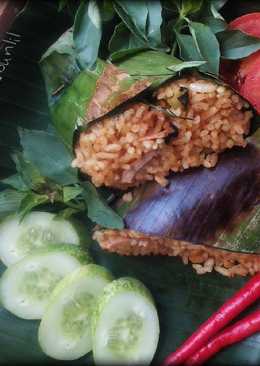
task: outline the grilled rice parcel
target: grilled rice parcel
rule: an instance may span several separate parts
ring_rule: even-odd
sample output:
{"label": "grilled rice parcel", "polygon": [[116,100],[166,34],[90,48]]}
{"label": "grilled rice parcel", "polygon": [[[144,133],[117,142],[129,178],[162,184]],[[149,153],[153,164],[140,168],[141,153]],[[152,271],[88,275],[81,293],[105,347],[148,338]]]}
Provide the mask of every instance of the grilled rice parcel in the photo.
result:
{"label": "grilled rice parcel", "polygon": [[167,185],[167,177],[170,172],[179,172],[189,168],[201,166],[212,168],[217,164],[218,154],[235,146],[246,146],[245,136],[248,134],[252,113],[249,109],[249,105],[229,88],[218,84],[212,80],[205,80],[198,76],[190,76],[169,82],[154,92],[154,105],[138,102],[130,105],[123,111],[110,117],[105,117],[81,134],[75,150],[76,157],[72,164],[89,176],[94,184],[98,187],[103,185],[116,188],[125,189],[139,185],[145,182],[154,180],[163,185]]}
{"label": "grilled rice parcel", "polygon": [[[75,149],[75,159],[72,164],[89,176],[96,186],[104,185],[125,190],[131,187],[139,186],[148,181],[156,181],[159,185],[167,186],[169,173],[181,172],[187,169],[202,166],[206,168],[212,168],[217,164],[219,153],[236,146],[243,147],[247,145],[246,137],[250,128],[250,121],[253,115],[247,102],[226,86],[209,79],[204,79],[198,75],[193,75],[168,82],[153,93],[153,105],[143,102],[132,103],[124,110],[112,116],[106,116],[99,122],[81,133]],[[203,245],[197,245],[181,240],[176,240],[172,238],[155,236],[132,230],[126,229],[121,231],[115,230],[96,230],[94,237],[104,249],[123,255],[161,255],[180,256],[185,264],[190,262],[198,274],[203,274],[215,270],[223,275],[228,276],[254,274],[260,270],[259,255],[233,253],[226,250],[222,250]],[[123,196],[124,201],[131,201],[132,196],[131,191]]]}
{"label": "grilled rice parcel", "polygon": [[[52,78],[52,70],[63,70],[56,63],[56,54],[50,54],[42,64],[45,80],[50,89],[49,100],[54,125],[68,148],[73,150],[72,166],[79,169],[83,178],[91,181],[97,188],[106,186],[127,208],[143,206],[138,201],[139,194],[146,196],[147,185],[152,185],[147,208],[142,216],[133,212],[135,224],[130,224],[122,211],[125,227],[121,230],[96,226],[93,237],[103,249],[122,255],[157,255],[180,256],[186,265],[190,261],[199,275],[215,270],[226,276],[246,275],[260,270],[260,257],[253,248],[240,246],[242,236],[236,236],[237,242],[227,247],[225,239],[215,247],[219,237],[219,230],[225,229],[226,223],[238,227],[236,220],[246,214],[248,208],[255,208],[259,190],[258,178],[260,158],[255,159],[251,169],[251,153],[247,146],[253,113],[248,103],[225,84],[201,74],[193,72],[159,78],[149,75],[138,75],[136,68],[141,61],[148,62],[150,72],[159,62],[163,71],[175,61],[171,56],[152,50],[128,57],[126,63],[111,64],[98,59],[95,71],[85,70],[70,76],[71,68],[68,73],[71,79],[67,87],[61,71]],[[228,216],[221,213],[221,207],[232,206],[232,196],[237,187],[246,187],[237,193],[237,201],[242,203]],[[204,226],[211,229],[212,238],[196,236],[198,231],[204,230]],[[235,163],[233,167],[221,158],[232,151],[239,151],[228,160]],[[241,151],[247,151],[245,155],[249,154],[240,169]],[[182,182],[176,183],[181,176],[187,186],[182,192]],[[219,219],[214,226],[210,220],[206,223],[206,217]],[[200,177],[201,172],[208,172],[208,178]],[[114,207],[118,205],[117,198],[110,204]],[[212,201],[212,205],[205,205],[205,200]],[[196,226],[187,216],[196,219]],[[196,193],[191,187],[201,187]],[[251,223],[247,226],[255,234]],[[215,187],[212,193],[208,187]],[[203,208],[197,213],[199,205]],[[167,196],[167,201],[160,199]],[[229,175],[232,179],[228,185]],[[160,226],[160,230],[152,230]],[[67,62],[66,55],[63,60]]]}

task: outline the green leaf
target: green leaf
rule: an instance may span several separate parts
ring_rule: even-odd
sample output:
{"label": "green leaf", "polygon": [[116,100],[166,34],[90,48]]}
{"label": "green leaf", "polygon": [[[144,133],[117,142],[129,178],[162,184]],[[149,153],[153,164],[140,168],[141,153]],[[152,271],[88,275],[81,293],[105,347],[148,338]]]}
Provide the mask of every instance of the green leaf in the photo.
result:
{"label": "green leaf", "polygon": [[211,0],[211,4],[215,7],[216,10],[220,10],[227,2],[229,0]]}
{"label": "green leaf", "polygon": [[147,20],[146,27],[146,35],[148,40],[148,44],[151,46],[155,48],[162,48],[161,32],[162,18],[162,11],[161,2],[159,1],[147,0],[146,2],[148,10]]}
{"label": "green leaf", "polygon": [[217,34],[220,43],[221,53],[221,57],[228,59],[238,59],[246,57],[260,49],[260,39],[246,34],[238,30],[229,30]]}
{"label": "green leaf", "polygon": [[224,20],[212,17],[208,17],[204,19],[203,18],[203,23],[209,26],[213,33],[216,34],[220,32],[225,31],[227,27],[227,23]]}
{"label": "green leaf", "polygon": [[5,179],[1,180],[1,182],[14,188],[20,191],[25,191],[29,188],[28,187],[24,182],[20,174],[16,173],[17,174],[12,175]]}
{"label": "green leaf", "polygon": [[170,66],[167,68],[170,69],[172,71],[176,72],[176,73],[181,71],[187,68],[199,67],[200,66],[205,64],[207,62],[203,61],[186,61],[188,62],[183,62],[179,64]]}
{"label": "green leaf", "polygon": [[75,208],[68,207],[64,209],[59,211],[57,214],[57,218],[69,219],[72,216],[78,213],[79,211],[79,210]]}
{"label": "green leaf", "polygon": [[181,10],[180,13],[181,17],[185,17],[189,15],[197,12],[201,9],[203,2],[203,0],[182,0],[181,6]]}
{"label": "green leaf", "polygon": [[145,47],[145,42],[134,36],[125,25],[123,22],[118,23],[115,28],[112,36],[109,43],[109,49],[111,53],[110,58],[113,61],[115,61],[121,57],[124,57]]}
{"label": "green leaf", "polygon": [[181,58],[188,61],[192,61],[197,60],[204,61],[196,46],[195,42],[192,36],[190,35],[182,34],[177,32],[176,35],[177,42],[180,50],[180,54]]}
{"label": "green leaf", "polygon": [[98,4],[99,4],[102,21],[107,22],[112,20],[115,15],[115,11],[113,6],[113,2],[110,0],[99,0]]}
{"label": "green leaf", "polygon": [[148,1],[130,0],[115,0],[115,9],[122,20],[134,36],[136,38],[147,46],[154,48],[162,48],[161,36],[162,14],[162,9],[160,1],[154,1],[146,0]]}
{"label": "green leaf", "polygon": [[1,219],[10,214],[16,212],[19,208],[22,201],[27,194],[26,192],[22,192],[15,190],[10,189],[6,189],[0,192],[0,219]]}
{"label": "green leaf", "polygon": [[69,1],[70,0],[59,0],[58,9],[58,11],[61,11],[68,5]]}
{"label": "green leaf", "polygon": [[73,37],[76,49],[77,54],[77,58],[82,68],[92,68],[96,61],[98,56],[98,52],[102,33],[101,17],[97,2],[94,0],[89,0],[81,3],[75,17]]}
{"label": "green leaf", "polygon": [[195,22],[190,22],[189,25],[190,31],[192,35],[196,45],[197,49],[203,60],[207,61],[207,65],[203,66],[202,70],[218,75],[219,72],[220,54],[219,44],[217,38],[208,26],[201,23]]}
{"label": "green leaf", "polygon": [[224,20],[224,19],[220,13],[219,13],[217,8],[216,5],[218,6],[217,2],[218,3],[219,2],[211,1],[210,8],[210,10],[212,14],[215,17],[213,18]]}
{"label": "green leaf", "polygon": [[98,193],[95,187],[89,182],[82,184],[83,188],[83,196],[87,205],[88,217],[94,222],[104,227],[118,229],[123,229],[124,225],[123,220],[116,212],[111,209]]}
{"label": "green leaf", "polygon": [[173,76],[167,68],[172,65],[182,63],[179,59],[162,52],[150,50],[145,51],[141,51],[133,55],[130,55],[125,59],[117,63],[117,66],[122,69],[129,73],[131,76],[142,79],[142,78],[147,77],[152,80],[152,87],[154,88],[158,86],[163,82]]}
{"label": "green leaf", "polygon": [[42,73],[44,78],[47,91],[48,99],[51,106],[56,99],[56,94],[59,94],[67,83],[70,83],[76,76],[80,72],[80,68],[78,67],[73,39],[73,29],[69,28],[66,32],[61,35],[56,42],[49,47],[42,57],[40,61],[40,65]]}
{"label": "green leaf", "polygon": [[59,136],[70,151],[72,150],[72,142],[75,129],[80,125],[82,125],[87,111],[87,108],[96,90],[96,83],[103,71],[105,63],[101,61],[98,61],[95,70],[84,70],[77,76],[58,101],[53,106],[51,110],[54,125],[57,130]]}
{"label": "green leaf", "polygon": [[25,158],[30,162],[35,165],[40,172],[44,177],[47,177],[60,184],[72,184],[77,182],[77,171],[71,167],[72,157],[58,137],[48,132],[32,130],[20,129],[19,132],[21,143]]}
{"label": "green leaf", "polygon": [[79,186],[65,186],[67,187],[63,187],[63,202],[65,203],[75,198],[82,193],[82,188]]}
{"label": "green leaf", "polygon": [[21,201],[18,212],[21,218],[21,219],[35,207],[39,206],[40,205],[49,201],[49,197],[46,195],[40,195],[33,192],[28,192]]}
{"label": "green leaf", "polygon": [[129,30],[138,38],[140,38],[143,42],[147,42],[146,31],[146,25],[148,13],[148,9],[146,5],[146,2],[137,0],[115,0],[114,5],[116,11]]}
{"label": "green leaf", "polygon": [[17,172],[20,176],[20,177],[27,189],[31,189],[36,190],[42,185],[45,183],[45,179],[40,173],[38,169],[33,165],[31,161],[26,160],[26,159],[23,153],[19,152],[16,153],[12,155],[13,160],[15,163]]}

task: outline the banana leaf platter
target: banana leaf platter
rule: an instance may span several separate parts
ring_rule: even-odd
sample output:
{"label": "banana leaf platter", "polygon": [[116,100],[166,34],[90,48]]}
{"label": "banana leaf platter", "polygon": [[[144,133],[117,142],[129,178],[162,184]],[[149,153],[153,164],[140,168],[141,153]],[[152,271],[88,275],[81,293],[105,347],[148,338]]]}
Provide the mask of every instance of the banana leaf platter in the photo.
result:
{"label": "banana leaf platter", "polygon": [[[133,207],[124,207],[124,218],[128,228],[154,235],[165,235],[195,243],[201,243],[223,249],[248,253],[260,254],[259,171],[260,139],[257,131],[252,137],[249,146],[242,151],[238,149],[223,155],[218,166],[212,171],[197,169],[172,177],[168,188],[161,188],[152,184],[144,191],[139,192],[138,204]],[[39,65],[39,60],[50,45],[71,26],[70,20],[64,12],[58,14],[56,5],[51,1],[29,1],[24,11],[15,21],[8,36],[13,43],[11,59],[0,80],[1,119],[0,124],[0,177],[7,177],[16,170],[11,156],[13,152],[20,149],[19,128],[41,132],[53,132],[52,124],[53,112],[51,105],[59,103],[58,96],[53,94],[60,87],[61,79],[52,79],[48,99]],[[116,277],[123,276],[132,276],[141,280],[152,291],[158,310],[161,330],[159,344],[153,363],[158,364],[172,351],[237,289],[247,280],[241,277],[227,278],[215,272],[199,277],[190,266],[184,265],[178,257],[125,257],[103,251],[95,241],[91,245],[92,253],[96,262],[110,269]],[[38,321],[27,321],[19,319],[0,307],[0,364],[39,364],[58,363],[42,353],[37,340]],[[260,365],[260,339],[258,334],[220,353],[207,364],[212,365]],[[58,134],[55,138],[60,139],[70,148],[77,117],[72,114],[67,134]],[[155,215],[164,207],[168,208],[167,215],[161,216],[156,226],[147,214]],[[72,65],[69,76],[74,77],[77,70],[73,62],[73,55],[70,54],[64,65],[66,76],[68,63]],[[152,80],[144,76],[142,87],[136,89],[134,95],[159,80]],[[91,353],[85,357],[70,363],[92,365],[93,361]],[[100,61],[100,70],[83,77],[91,77],[96,84],[97,77],[104,68],[104,64]],[[121,72],[130,72],[131,65],[121,65]],[[178,192],[177,200],[171,201],[171,189]],[[80,220],[88,226],[89,222],[83,213]],[[84,94],[84,102],[89,101],[91,96]],[[138,82],[130,77],[128,81],[134,85]],[[4,272],[5,268],[1,263],[0,272]],[[67,98],[65,93],[61,98]]]}

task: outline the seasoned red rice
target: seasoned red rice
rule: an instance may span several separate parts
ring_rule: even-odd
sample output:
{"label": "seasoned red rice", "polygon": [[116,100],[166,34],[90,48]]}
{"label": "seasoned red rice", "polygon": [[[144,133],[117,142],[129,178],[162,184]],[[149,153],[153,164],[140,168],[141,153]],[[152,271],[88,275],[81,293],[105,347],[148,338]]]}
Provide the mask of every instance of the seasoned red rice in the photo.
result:
{"label": "seasoned red rice", "polygon": [[[124,111],[114,116],[108,117],[90,127],[86,131],[81,133],[75,152],[76,156],[73,162],[73,166],[90,176],[96,186],[104,185],[124,189],[138,185],[146,181],[154,180],[164,186],[167,182],[166,178],[170,171],[178,172],[188,168],[202,165],[208,168],[214,167],[217,162],[219,153],[234,146],[246,146],[245,136],[248,132],[252,115],[248,105],[228,87],[219,85],[214,81],[201,79],[197,76],[192,76],[176,80],[158,89],[154,95],[156,106],[169,109],[176,117],[171,117],[164,112],[154,109],[143,103],[138,103],[131,105]],[[173,125],[179,128],[178,138],[169,138],[174,130]]]}
{"label": "seasoned red rice", "polygon": [[126,230],[116,231],[118,230],[104,230],[95,232],[93,238],[98,241],[101,247],[107,251],[127,256],[150,255],[158,255],[177,256],[181,257],[184,264],[191,263],[197,274],[205,274],[214,270],[225,276],[230,277],[252,275],[260,271],[260,255],[254,254],[246,254],[219,249],[203,245],[197,245],[182,241],[156,237],[150,237],[134,231]]}

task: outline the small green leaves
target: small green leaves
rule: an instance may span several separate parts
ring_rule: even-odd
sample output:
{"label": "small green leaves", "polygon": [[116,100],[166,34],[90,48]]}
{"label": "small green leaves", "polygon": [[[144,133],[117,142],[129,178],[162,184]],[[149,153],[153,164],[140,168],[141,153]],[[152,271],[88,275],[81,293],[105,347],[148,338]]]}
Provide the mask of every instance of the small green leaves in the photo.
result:
{"label": "small green leaves", "polygon": [[21,144],[23,148],[25,158],[37,167],[42,176],[47,177],[60,184],[70,184],[78,182],[76,170],[71,167],[72,157],[68,151],[56,135],[45,131],[41,131],[20,129],[19,132]]}
{"label": "small green leaves", "polygon": [[124,225],[123,220],[116,212],[111,209],[99,194],[95,187],[89,182],[87,182],[82,184],[84,190],[83,192],[83,196],[87,205],[88,217],[94,222],[104,227],[118,229],[123,229]]}
{"label": "small green leaves", "polygon": [[100,13],[97,1],[93,0],[89,0],[81,3],[76,14],[74,25],[73,37],[79,63],[82,68],[92,68],[96,62],[98,55],[99,47],[102,34],[101,26],[102,26]]}
{"label": "small green leaves", "polygon": [[250,36],[238,30],[230,30],[218,33],[218,38],[220,43],[221,49],[221,54],[223,58],[230,59],[238,59],[246,57],[255,52],[260,50],[260,39],[256,37]]}

